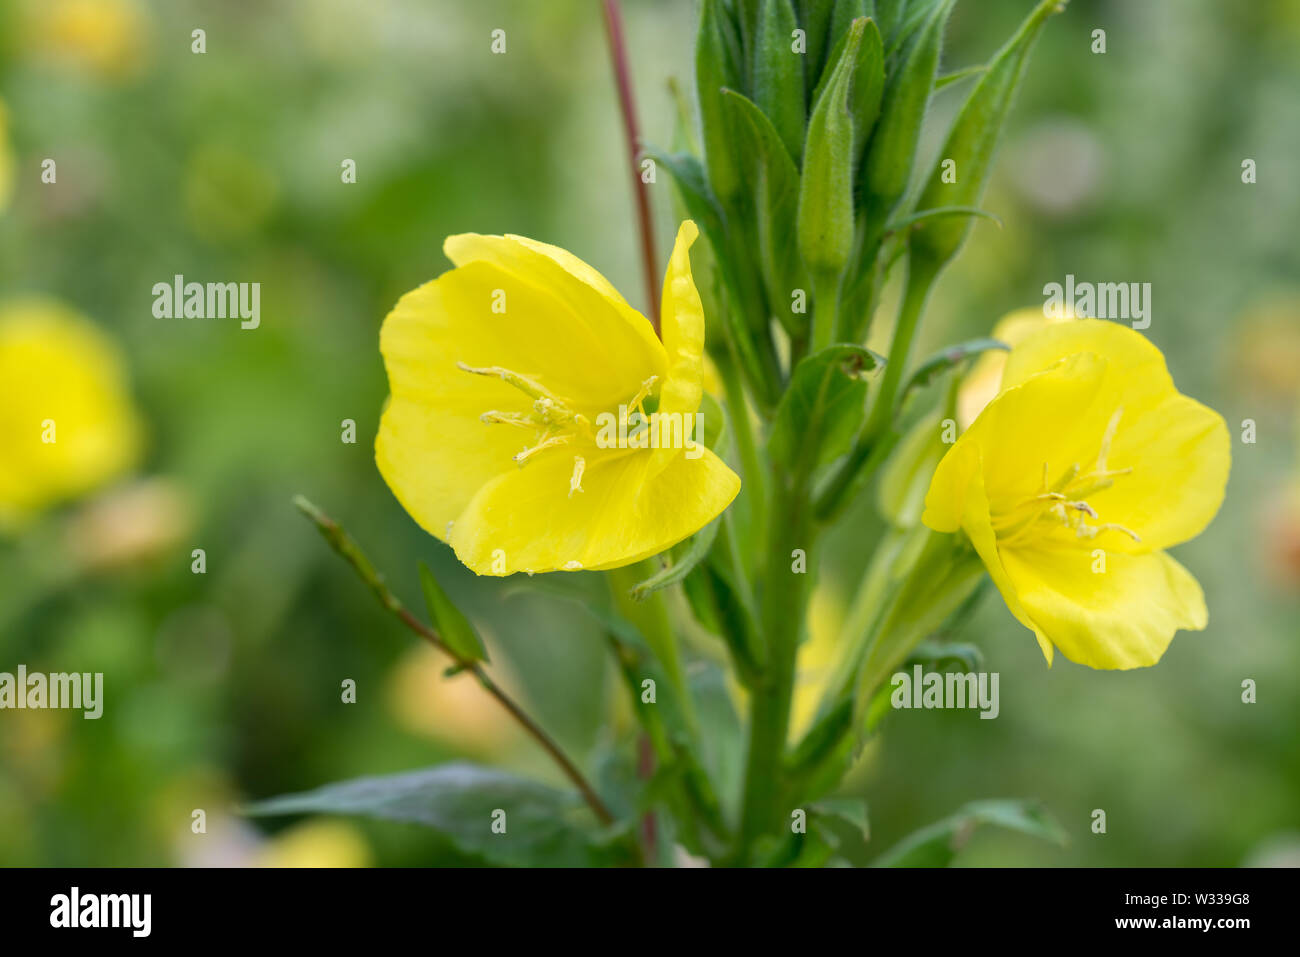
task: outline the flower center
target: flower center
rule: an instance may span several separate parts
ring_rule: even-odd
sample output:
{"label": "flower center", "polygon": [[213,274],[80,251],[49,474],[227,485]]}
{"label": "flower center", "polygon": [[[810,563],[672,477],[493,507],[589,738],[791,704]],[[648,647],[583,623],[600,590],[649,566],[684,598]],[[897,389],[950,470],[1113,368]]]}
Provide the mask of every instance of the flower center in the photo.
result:
{"label": "flower center", "polygon": [[[595,444],[595,435],[588,417],[572,409],[567,401],[555,395],[531,378],[498,366],[473,367],[463,362],[457,362],[458,369],[474,374],[495,377],[518,389],[534,401],[529,412],[486,411],[479,417],[484,423],[513,425],[534,433],[533,443],[511,458],[521,468],[541,453],[551,449],[572,445],[577,441]],[[620,430],[632,435],[648,426],[649,418],[644,408],[659,377],[651,376],[643,382],[634,397],[619,407]],[[584,491],[581,484],[586,465],[585,457],[575,454],[568,495]]]}
{"label": "flower center", "polygon": [[1101,521],[1097,510],[1087,502],[1087,497],[1114,486],[1115,479],[1133,473],[1133,468],[1109,469],[1107,459],[1123,411],[1121,407],[1112,415],[1104,433],[1094,467],[1085,473],[1077,462],[1062,473],[1055,481],[1051,481],[1050,465],[1044,461],[1041,486],[1038,493],[1018,503],[994,519],[993,527],[1000,544],[1010,544],[1031,537],[1043,519],[1053,520],[1074,531],[1078,539],[1092,539],[1104,531],[1115,531],[1126,535],[1136,542],[1142,541],[1136,532],[1119,524]]}

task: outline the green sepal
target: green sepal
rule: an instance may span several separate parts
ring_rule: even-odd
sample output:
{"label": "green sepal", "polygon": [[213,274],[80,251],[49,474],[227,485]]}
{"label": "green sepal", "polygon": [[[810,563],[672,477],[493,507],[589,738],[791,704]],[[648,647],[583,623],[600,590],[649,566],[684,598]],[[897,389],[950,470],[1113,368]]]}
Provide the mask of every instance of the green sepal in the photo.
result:
{"label": "green sepal", "polygon": [[791,0],[763,0],[758,42],[753,67],[753,100],[770,121],[794,162],[800,162],[804,139],[805,107],[803,55],[794,51],[792,37],[797,24]]}
{"label": "green sepal", "polygon": [[[977,207],[991,169],[997,143],[1031,48],[1050,16],[1065,8],[1063,0],[1041,0],[1009,42],[996,55],[971,92],[953,124],[935,167],[917,203],[918,210],[940,207]],[[973,225],[966,218],[943,218],[928,221],[914,230],[911,240],[912,254],[938,264],[946,263],[957,253]],[[948,159],[955,162],[956,182],[943,182],[944,164]]]}

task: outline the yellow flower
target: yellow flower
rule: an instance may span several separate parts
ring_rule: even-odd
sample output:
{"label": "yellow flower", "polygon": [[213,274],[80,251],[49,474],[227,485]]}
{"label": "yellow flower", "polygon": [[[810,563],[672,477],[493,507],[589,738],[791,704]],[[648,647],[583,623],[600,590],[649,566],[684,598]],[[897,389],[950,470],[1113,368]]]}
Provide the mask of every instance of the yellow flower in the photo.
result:
{"label": "yellow flower", "polygon": [[140,73],[147,59],[148,23],[145,11],[137,0],[30,0],[21,10],[25,15],[25,52],[41,54],[56,62],[80,68],[108,80],[127,79]]}
{"label": "yellow flower", "polygon": [[[981,354],[967,375],[963,377],[957,399],[957,424],[962,431],[966,430],[998,392],[1008,353],[1001,350],[990,350]],[[1013,348],[1031,334],[1045,325],[1069,321],[1073,318],[1072,312],[1062,317],[1048,316],[1040,306],[1015,311],[1003,317],[994,327],[991,337]]]}
{"label": "yellow flower", "polygon": [[126,471],[136,461],[141,445],[141,427],[128,393],[122,360],[114,344],[90,322],[68,308],[51,302],[30,300],[0,306],[0,527],[53,503],[81,495]]}
{"label": "yellow flower", "polygon": [[356,826],[344,821],[319,819],[310,820],[294,826],[272,838],[255,858],[256,866],[267,868],[364,868],[372,865],[372,854],[364,834]]}
{"label": "yellow flower", "polygon": [[422,527],[451,546],[461,561],[480,575],[613,568],[655,555],[698,530],[729,505],[741,481],[715,454],[687,438],[702,396],[704,315],[687,256],[698,230],[689,220],[681,225],[663,284],[661,344],[650,324],[593,268],[562,249],[515,236],[456,235],[443,246],[456,268],[404,296],[385,320],[380,339],[392,393],[376,439],[376,463],[395,496]]}
{"label": "yellow flower", "polygon": [[1230,464],[1229,436],[1220,415],[1177,392],[1159,350],[1131,328],[1100,320],[1081,319],[1041,328],[1023,340],[1008,356],[1001,391],[945,455],[932,480],[922,521],[937,532],[966,531],[1014,616],[1034,632],[1050,665],[1055,645],[1068,659],[1096,668],[1134,668],[1158,662],[1177,629],[1204,629],[1208,617],[1200,585],[1164,549],[1195,537],[1206,527],[1222,503]]}

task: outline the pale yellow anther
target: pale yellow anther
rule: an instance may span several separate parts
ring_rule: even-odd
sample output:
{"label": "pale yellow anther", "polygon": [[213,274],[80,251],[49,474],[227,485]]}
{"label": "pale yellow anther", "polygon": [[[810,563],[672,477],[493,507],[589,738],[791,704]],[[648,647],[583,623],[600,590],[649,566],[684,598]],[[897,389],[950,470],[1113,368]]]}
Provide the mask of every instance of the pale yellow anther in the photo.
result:
{"label": "pale yellow anther", "polygon": [[492,410],[480,415],[480,420],[489,424],[505,424],[537,430],[540,424],[531,416],[521,413]]}
{"label": "pale yellow anther", "polygon": [[574,465],[569,485],[569,497],[572,497],[575,492],[584,492],[581,482],[586,466],[585,459],[580,456],[574,456]]}
{"label": "pale yellow anther", "polygon": [[525,449],[513,457],[514,462],[521,466],[527,463],[532,457],[545,450],[569,444],[574,436],[570,434],[548,436],[533,446]]}
{"label": "pale yellow anther", "polygon": [[638,409],[650,394],[658,379],[658,375],[653,375],[643,381],[639,391],[629,402],[627,406],[629,410]]}
{"label": "pale yellow anther", "polygon": [[[1123,412],[1122,407],[1112,414],[1103,433],[1095,466],[1092,470],[1082,474],[1082,466],[1076,462],[1054,482],[1050,482],[1050,466],[1044,462],[1039,493],[1019,502],[994,519],[993,526],[1001,544],[1009,544],[1027,538],[1043,515],[1050,515],[1066,527],[1074,530],[1077,537],[1091,539],[1103,531],[1115,531],[1127,535],[1136,542],[1142,541],[1138,534],[1125,526],[1114,523],[1089,524],[1083,520],[1085,516],[1096,522],[1100,517],[1098,511],[1087,501],[1087,497],[1112,487],[1116,478],[1133,473],[1133,468],[1108,469],[1107,461]],[[1025,509],[1038,509],[1026,516]]]}
{"label": "pale yellow anther", "polygon": [[499,366],[473,367],[462,361],[457,361],[457,367],[463,371],[478,375],[500,378],[505,382],[519,389],[534,399],[551,398],[550,393],[543,387],[532,379]]}

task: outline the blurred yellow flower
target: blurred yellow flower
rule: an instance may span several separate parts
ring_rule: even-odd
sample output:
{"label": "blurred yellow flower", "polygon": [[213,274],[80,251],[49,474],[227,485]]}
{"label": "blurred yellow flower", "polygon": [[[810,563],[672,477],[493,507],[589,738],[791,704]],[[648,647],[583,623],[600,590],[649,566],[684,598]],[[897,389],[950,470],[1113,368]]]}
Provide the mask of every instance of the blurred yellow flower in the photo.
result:
{"label": "blurred yellow flower", "polygon": [[115,344],[86,318],[55,302],[27,300],[0,305],[0,464],[0,527],[13,524],[26,515],[54,503],[80,495],[123,473],[136,462],[141,446],[142,428],[128,393],[123,362]]}
{"label": "blurred yellow flower", "polygon": [[[740,480],[713,452],[688,440],[702,395],[704,315],[687,256],[698,230],[689,220],[681,226],[664,281],[662,344],[647,321],[593,268],[562,249],[515,236],[450,236],[443,248],[457,267],[403,297],[384,322],[380,341],[392,393],[375,442],[377,466],[397,498],[423,528],[451,545],[462,562],[480,575],[613,568],[655,555],[697,531],[727,507],[739,490]],[[655,427],[676,420],[678,431]]]}
{"label": "blurred yellow flower", "polygon": [[[513,720],[473,677],[465,674],[446,679],[447,658],[427,645],[422,644],[413,647],[397,664],[390,678],[386,700],[393,718],[407,731],[436,739],[478,757],[500,756],[521,740],[522,733]],[[498,660],[494,665],[494,679],[507,688],[515,685],[506,666]]]}
{"label": "blurred yellow flower", "polygon": [[1096,668],[1134,668],[1158,662],[1177,629],[1203,629],[1208,621],[1204,598],[1196,579],[1162,550],[1195,537],[1208,525],[1222,503],[1230,464],[1229,436],[1222,416],[1176,391],[1160,351],[1133,329],[1107,321],[1080,319],[1043,327],[1023,339],[1008,356],[1000,392],[944,456],[932,480],[922,521],[937,532],[966,531],[1014,616],[1034,632],[1050,665],[1055,646],[1070,660]]}
{"label": "blurred yellow flower", "polygon": [[[1003,371],[1007,360],[1007,352],[1000,350],[990,350],[981,354],[967,375],[963,377],[957,399],[957,423],[961,431],[967,429],[1000,390]],[[1003,317],[994,327],[991,337],[1013,348],[1035,331],[1045,325],[1070,321],[1074,316],[1055,317],[1046,315],[1042,307],[1032,307],[1014,311]]]}
{"label": "blurred yellow flower", "polygon": [[361,831],[354,825],[338,820],[318,819],[308,821],[290,828],[269,840],[257,857],[256,865],[265,868],[357,868],[372,866],[372,857],[369,845]]}
{"label": "blurred yellow flower", "polygon": [[148,43],[148,24],[145,11],[137,0],[29,0],[22,8],[23,18],[24,49],[58,63],[72,65],[107,80],[123,80],[139,74],[145,65]]}

